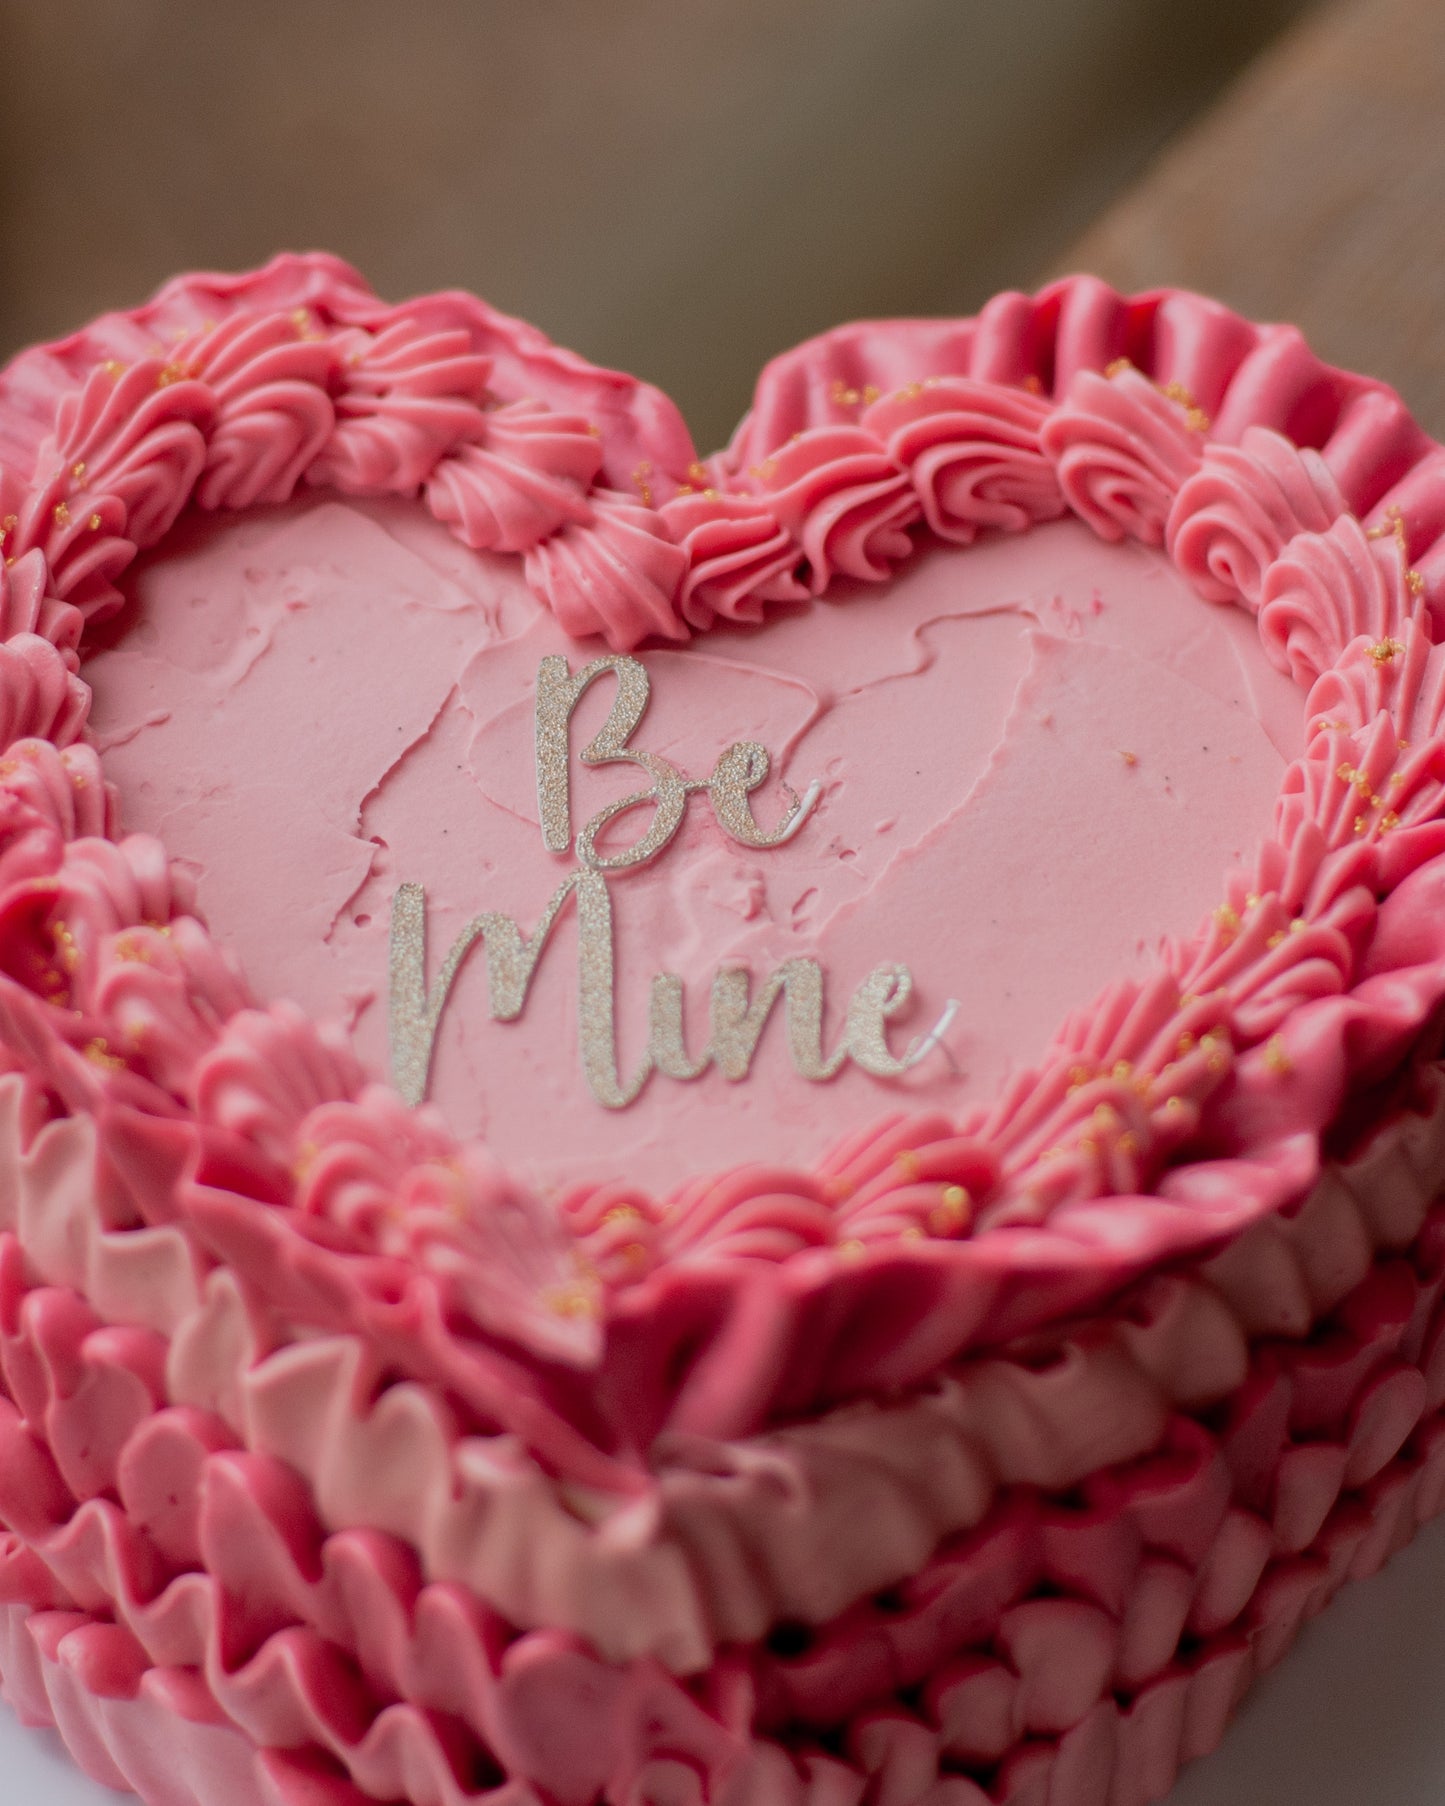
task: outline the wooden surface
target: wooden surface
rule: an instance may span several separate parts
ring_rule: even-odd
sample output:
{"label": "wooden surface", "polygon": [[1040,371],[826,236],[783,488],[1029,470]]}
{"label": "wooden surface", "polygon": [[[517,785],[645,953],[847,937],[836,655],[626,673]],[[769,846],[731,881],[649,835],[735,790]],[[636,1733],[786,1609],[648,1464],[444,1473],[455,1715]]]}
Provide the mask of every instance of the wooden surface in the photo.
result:
{"label": "wooden surface", "polygon": [[1091,269],[1125,290],[1172,283],[1212,293],[1254,319],[1295,319],[1322,357],[1378,375],[1397,386],[1428,431],[1445,438],[1445,0],[1337,0],[1289,32],[1075,244],[1059,268]]}

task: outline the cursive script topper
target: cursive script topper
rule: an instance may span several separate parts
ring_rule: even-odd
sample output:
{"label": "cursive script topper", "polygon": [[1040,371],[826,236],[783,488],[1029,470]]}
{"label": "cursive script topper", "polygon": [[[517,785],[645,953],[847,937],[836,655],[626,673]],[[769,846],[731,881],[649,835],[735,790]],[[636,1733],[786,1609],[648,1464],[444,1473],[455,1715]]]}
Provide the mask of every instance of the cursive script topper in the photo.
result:
{"label": "cursive script topper", "polygon": [[[908,1004],[914,983],[907,966],[887,962],[873,969],[852,992],[840,1041],[830,1052],[823,1045],[825,979],[821,963],[810,957],[790,957],[765,977],[755,991],[747,968],[725,966],[711,981],[708,1044],[694,1056],[685,1045],[683,980],[666,971],[653,976],[649,994],[647,1047],[635,1071],[625,1078],[617,1068],[613,904],[609,878],[655,859],[675,837],[691,794],[706,792],[721,831],[750,849],[774,848],[793,838],[810,814],[822,790],[815,781],[802,798],[785,785],[787,800],[779,825],[766,831],[752,813],[752,797],[771,772],[771,757],[757,742],[735,742],[721,753],[708,780],[692,780],[670,761],[630,743],[651,696],[649,675],[639,660],[626,655],[603,655],[574,673],[563,655],[543,659],[537,678],[535,716],[537,786],[543,845],[555,855],[573,850],[570,769],[571,717],[587,688],[605,674],[615,676],[618,688],[605,724],[579,755],[586,766],[626,761],[644,771],[650,783],[600,809],[575,836],[576,867],[555,890],[530,937],[510,915],[484,911],[466,925],[447,953],[433,985],[427,986],[426,891],[416,883],[403,883],[394,894],[391,924],[389,1026],[394,1084],[410,1105],[425,1099],[439,1022],[461,965],[478,941],[485,951],[490,1019],[509,1022],[521,1016],[539,962],[564,907],[575,900],[578,918],[579,1051],[586,1084],[599,1104],[615,1110],[634,1102],[654,1072],[681,1081],[696,1079],[712,1066],[733,1083],[746,1078],[765,1024],[781,996],[793,1068],[806,1080],[827,1081],[849,1060],[881,1080],[900,1076],[938,1047],[958,1007],[951,1001],[931,1030],[896,1056],[888,1045],[887,1023]],[[650,805],[653,813],[643,832],[627,847],[608,853],[599,850],[599,837],[621,817]]]}

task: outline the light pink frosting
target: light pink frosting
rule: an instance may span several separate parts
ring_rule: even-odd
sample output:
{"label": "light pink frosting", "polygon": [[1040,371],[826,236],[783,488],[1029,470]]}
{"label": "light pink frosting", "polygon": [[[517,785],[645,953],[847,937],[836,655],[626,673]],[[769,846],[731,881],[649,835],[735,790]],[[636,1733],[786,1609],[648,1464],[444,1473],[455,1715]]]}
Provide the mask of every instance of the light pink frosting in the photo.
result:
{"label": "light pink frosting", "polygon": [[[1061,1017],[1117,974],[1150,971],[1160,932],[1187,928],[1217,902],[1221,873],[1263,835],[1287,754],[1299,741],[1300,692],[1265,670],[1243,616],[1202,611],[1160,558],[1102,547],[1076,523],[925,558],[899,574],[888,599],[854,603],[846,635],[801,615],[675,653],[644,653],[654,693],[637,740],[698,775],[736,738],[760,740],[796,792],[822,781],[817,811],[787,846],[761,853],[730,843],[697,797],[678,840],[653,866],[614,881],[621,1065],[637,1063],[651,974],[666,969],[685,981],[693,1041],[705,1039],[708,988],[720,965],[746,962],[757,979],[792,956],[820,957],[829,976],[829,1041],[852,989],[881,959],[908,963],[917,999],[894,1037],[901,1050],[958,999],[944,1054],[891,1083],[853,1069],[820,1087],[793,1072],[780,1022],[767,1029],[748,1080],[653,1081],[633,1107],[607,1112],[587,1091],[576,1046],[576,924],[560,923],[520,1022],[490,1022],[480,957],[458,981],[434,1062],[432,1096],[458,1133],[483,1133],[502,1160],[535,1178],[625,1180],[670,1194],[693,1172],[726,1165],[742,1132],[754,1160],[793,1167],[867,1116],[927,1105],[959,1112],[1037,1058]],[[263,991],[348,1020],[373,1074],[387,1071],[385,984],[391,893],[403,878],[427,885],[432,967],[477,910],[504,909],[529,929],[571,863],[546,854],[537,823],[530,696],[541,659],[572,649],[509,571],[455,557],[440,532],[328,505],[248,532],[192,534],[188,557],[142,572],[133,632],[87,667],[99,699],[95,730],[133,824],[163,837],[198,879],[200,904]],[[1024,826],[1051,842],[1076,876],[1066,903],[1032,885],[1018,836]],[[347,728],[334,752],[319,760],[313,673],[322,660],[346,700]],[[578,771],[573,785],[578,823],[636,776]],[[989,901],[955,942],[959,870],[970,866]],[[892,746],[898,706],[910,713],[915,780],[901,785]],[[607,699],[591,696],[573,734],[579,748],[605,715]],[[1023,973],[1008,956],[1025,918],[1034,955]],[[389,624],[399,607],[405,620],[405,689]],[[278,913],[308,930],[282,940],[271,926]],[[774,820],[783,807],[775,782],[757,815]],[[961,720],[952,699],[967,685],[978,700]],[[283,841],[270,834],[277,818],[299,824]]]}

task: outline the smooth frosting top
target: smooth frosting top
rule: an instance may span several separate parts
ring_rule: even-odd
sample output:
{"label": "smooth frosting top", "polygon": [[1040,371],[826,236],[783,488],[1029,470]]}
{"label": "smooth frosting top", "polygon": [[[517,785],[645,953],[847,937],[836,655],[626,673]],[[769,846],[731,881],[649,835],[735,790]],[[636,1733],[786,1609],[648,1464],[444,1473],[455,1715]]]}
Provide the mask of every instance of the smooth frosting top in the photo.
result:
{"label": "smooth frosting top", "polygon": [[[643,650],[652,695],[633,742],[702,777],[731,742],[758,740],[775,762],[755,812],[763,825],[782,815],[782,782],[822,793],[787,844],[759,850],[731,840],[697,794],[674,842],[650,864],[612,876],[619,1070],[633,1073],[645,1050],[650,976],[664,970],[684,980],[688,1047],[706,1046],[709,984],[719,966],[747,967],[755,990],[786,958],[817,957],[825,973],[825,1046],[838,1041],[850,993],[881,960],[906,963],[916,989],[889,1034],[899,1055],[957,1002],[939,1045],[902,1076],[875,1076],[853,1063],[821,1084],[794,1070],[781,998],[745,1078],[653,1076],[628,1107],[608,1109],[588,1091],[579,1054],[576,909],[560,917],[518,1020],[491,1021],[482,948],[465,965],[443,1013],[430,1094],[458,1134],[480,1134],[508,1165],[537,1182],[628,1179],[662,1193],[737,1153],[780,1166],[816,1157],[861,1119],[930,1104],[960,1115],[1041,1055],[1058,1023],[1115,978],[1149,971],[1161,935],[1189,928],[1218,900],[1222,875],[1262,839],[1285,764],[1302,741],[1303,694],[1269,665],[1244,615],[1202,605],[1158,552],[1103,543],[1076,521],[919,555],[882,595],[838,595],[826,613],[785,611],[758,628],[717,629],[685,651]],[[157,834],[195,877],[200,907],[264,993],[346,1021],[370,1070],[386,1074],[387,947],[393,891],[405,880],[426,886],[431,971],[473,915],[502,910],[529,933],[576,858],[547,852],[539,828],[533,711],[543,658],[588,659],[533,602],[512,565],[458,548],[438,526],[397,505],[319,502],[238,522],[196,522],[138,569],[122,636],[85,665],[96,696],[90,724],[130,828]],[[585,769],[576,756],[606,718],[615,678],[590,691],[572,726],[573,825],[639,784],[636,767]]]}

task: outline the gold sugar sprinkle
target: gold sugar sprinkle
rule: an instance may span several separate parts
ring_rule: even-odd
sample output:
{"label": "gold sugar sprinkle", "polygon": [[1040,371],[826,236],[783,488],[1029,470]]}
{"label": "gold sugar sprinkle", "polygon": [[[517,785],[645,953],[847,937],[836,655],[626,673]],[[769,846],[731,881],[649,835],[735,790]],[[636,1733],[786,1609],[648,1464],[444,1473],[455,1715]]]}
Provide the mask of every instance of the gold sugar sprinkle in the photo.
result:
{"label": "gold sugar sprinkle", "polygon": [[950,1234],[966,1225],[970,1215],[972,1202],[970,1192],[961,1185],[954,1184],[942,1188],[940,1201],[929,1214],[929,1227],[933,1234],[942,1236]]}
{"label": "gold sugar sprinkle", "polygon": [[1267,948],[1272,950],[1282,944],[1286,938],[1284,930],[1277,930],[1268,937],[1265,944]]}
{"label": "gold sugar sprinkle", "polygon": [[1121,749],[1120,756],[1126,766],[1133,767],[1138,765],[1138,755],[1132,751]]}
{"label": "gold sugar sprinkle", "polygon": [[1125,1082],[1131,1078],[1133,1070],[1132,1063],[1127,1059],[1118,1059],[1112,1069],[1112,1076],[1116,1081]]}
{"label": "gold sugar sprinkle", "polygon": [[86,1044],[84,1051],[86,1057],[94,1063],[104,1068],[112,1070],[124,1069],[125,1061],[112,1053],[106,1040],[102,1037],[95,1037]]}
{"label": "gold sugar sprinkle", "polygon": [[1076,1091],[1088,1082],[1092,1076],[1090,1068],[1081,1063],[1070,1068],[1068,1075],[1068,1088],[1070,1092]]}
{"label": "gold sugar sprinkle", "polygon": [[1283,1043],[1282,1037],[1276,1033],[1267,1043],[1264,1056],[1266,1064],[1271,1071],[1280,1075],[1288,1074],[1293,1070],[1292,1063]]}
{"label": "gold sugar sprinkle", "polygon": [[1369,657],[1378,665],[1382,666],[1390,662],[1405,649],[1402,643],[1392,638],[1385,638],[1368,647]]}
{"label": "gold sugar sprinkle", "polygon": [[1190,430],[1201,433],[1207,431],[1210,423],[1208,415],[1198,405],[1193,395],[1183,383],[1176,380],[1162,386],[1161,393],[1184,410],[1187,424]]}
{"label": "gold sugar sprinkle", "polygon": [[108,359],[101,366],[102,372],[112,379],[116,379],[123,375],[125,366],[115,359]]}
{"label": "gold sugar sprinkle", "polygon": [[53,510],[53,517],[57,526],[64,526],[70,523],[70,511],[68,505],[63,501],[56,504]]}
{"label": "gold sugar sprinkle", "polygon": [[836,1251],[839,1257],[845,1260],[856,1260],[864,1256],[867,1251],[865,1243],[858,1238],[850,1238],[838,1244]]}
{"label": "gold sugar sprinkle", "polygon": [[591,1292],[579,1286],[555,1287],[543,1295],[543,1303],[554,1315],[574,1319],[591,1318],[597,1316],[597,1304]]}
{"label": "gold sugar sprinkle", "polygon": [[896,1154],[894,1163],[898,1171],[907,1183],[916,1183],[921,1176],[921,1166],[916,1152],[910,1149],[903,1149]]}
{"label": "gold sugar sprinkle", "polygon": [[102,525],[102,520],[99,513],[92,513],[89,519],[88,524],[90,531],[98,531]]}
{"label": "gold sugar sprinkle", "polygon": [[1379,829],[1381,834],[1387,833],[1400,825],[1400,816],[1392,809],[1380,818]]}
{"label": "gold sugar sprinkle", "polygon": [[87,468],[85,461],[78,461],[72,465],[71,473],[74,480],[78,482],[84,480]]}
{"label": "gold sugar sprinkle", "polygon": [[1105,366],[1104,375],[1111,380],[1121,374],[1133,368],[1132,361],[1127,357],[1121,356],[1114,359]]}

